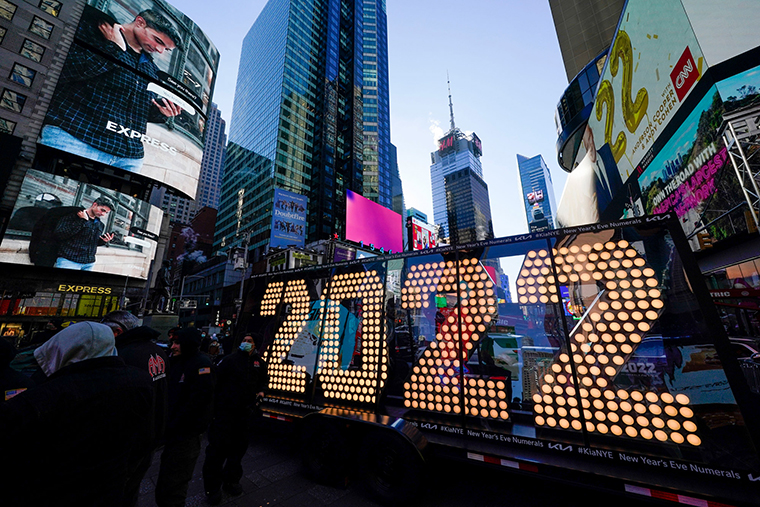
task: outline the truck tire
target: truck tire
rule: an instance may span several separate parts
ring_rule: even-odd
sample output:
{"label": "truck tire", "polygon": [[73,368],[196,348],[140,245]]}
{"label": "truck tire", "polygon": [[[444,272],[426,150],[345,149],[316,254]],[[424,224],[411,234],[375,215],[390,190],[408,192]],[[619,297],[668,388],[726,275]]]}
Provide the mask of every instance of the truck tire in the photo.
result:
{"label": "truck tire", "polygon": [[423,462],[416,448],[402,437],[390,432],[378,431],[371,431],[364,436],[360,448],[359,456],[361,467],[362,477],[367,487],[374,496],[387,504],[409,504],[416,498],[423,480]]}
{"label": "truck tire", "polygon": [[306,473],[317,482],[328,485],[344,487],[348,484],[348,471],[351,458],[346,437],[335,424],[330,421],[322,419],[313,422],[306,427],[302,434],[302,459]]}

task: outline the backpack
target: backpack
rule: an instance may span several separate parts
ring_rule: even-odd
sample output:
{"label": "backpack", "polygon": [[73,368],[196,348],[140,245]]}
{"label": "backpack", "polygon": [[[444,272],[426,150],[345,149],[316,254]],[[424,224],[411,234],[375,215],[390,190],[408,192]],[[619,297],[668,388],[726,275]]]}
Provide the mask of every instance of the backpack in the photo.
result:
{"label": "backpack", "polygon": [[67,206],[49,209],[37,222],[33,227],[31,238],[28,249],[31,262],[37,266],[53,267],[58,256],[59,242],[54,235],[55,229],[60,219],[67,215],[81,211],[84,208],[77,206]]}

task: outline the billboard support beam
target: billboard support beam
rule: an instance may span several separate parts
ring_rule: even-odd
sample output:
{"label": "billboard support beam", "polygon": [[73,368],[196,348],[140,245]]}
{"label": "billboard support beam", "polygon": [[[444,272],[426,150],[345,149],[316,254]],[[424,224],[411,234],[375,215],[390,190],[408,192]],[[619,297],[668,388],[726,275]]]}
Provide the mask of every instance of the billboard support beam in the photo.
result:
{"label": "billboard support beam", "polygon": [[[760,225],[760,190],[755,175],[753,175],[751,167],[744,151],[741,145],[741,141],[737,133],[734,125],[737,121],[742,125],[746,124],[747,117],[734,119],[728,121],[728,130],[730,131],[731,141],[727,135],[727,131],[723,133],[723,141],[727,148],[729,156],[748,207],[756,228]],[[745,136],[748,142],[757,144],[757,135]]]}

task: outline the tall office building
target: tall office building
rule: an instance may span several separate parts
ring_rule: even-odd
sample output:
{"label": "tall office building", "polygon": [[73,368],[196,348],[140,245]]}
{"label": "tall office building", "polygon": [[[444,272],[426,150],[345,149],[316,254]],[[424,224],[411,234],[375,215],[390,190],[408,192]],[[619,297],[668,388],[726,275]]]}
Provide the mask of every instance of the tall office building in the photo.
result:
{"label": "tall office building", "polygon": [[550,172],[541,154],[530,158],[518,154],[517,159],[523,199],[526,212],[526,216],[530,232],[538,232],[555,228],[556,205],[553,185]]}
{"label": "tall office building", "polygon": [[439,149],[431,154],[431,182],[433,197],[433,212],[435,224],[441,226],[441,239],[459,243],[488,239],[493,236],[488,188],[482,177],[482,168],[480,160],[482,153],[482,143],[475,133],[467,136],[455,125],[451,96],[449,92],[450,120],[450,130],[439,141]]}
{"label": "tall office building", "polygon": [[361,0],[363,13],[363,82],[362,86],[363,118],[363,196],[376,202],[389,209],[393,209],[393,191],[395,147],[391,148],[390,137],[388,64],[387,43],[387,22],[384,0]]}
{"label": "tall office building", "polygon": [[169,215],[171,221],[186,224],[190,223],[199,210],[206,207],[218,210],[226,147],[226,124],[216,104],[212,104],[208,114],[205,135],[205,144],[195,201],[174,195],[164,194],[160,207]]}
{"label": "tall office building", "polygon": [[346,191],[350,190],[367,196],[390,208],[392,204],[390,169],[391,147],[389,140],[386,15],[384,0],[269,0],[243,41],[215,242],[216,251],[247,242],[257,260],[266,249],[272,232],[273,199],[275,188],[304,196],[308,199],[305,211],[304,240],[310,242],[345,234]]}

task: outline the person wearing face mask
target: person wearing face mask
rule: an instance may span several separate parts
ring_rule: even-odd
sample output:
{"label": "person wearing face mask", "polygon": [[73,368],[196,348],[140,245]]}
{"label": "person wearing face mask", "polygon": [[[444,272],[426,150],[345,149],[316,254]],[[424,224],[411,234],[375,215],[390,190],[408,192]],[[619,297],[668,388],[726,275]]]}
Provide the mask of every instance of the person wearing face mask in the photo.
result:
{"label": "person wearing face mask", "polygon": [[224,357],[217,367],[218,380],[215,393],[214,419],[208,433],[209,444],[206,449],[206,456],[203,468],[204,485],[208,501],[213,505],[220,504],[222,497],[222,489],[234,496],[242,493],[240,482],[243,472],[241,462],[249,444],[248,426],[253,410],[263,396],[269,381],[266,362],[261,358],[258,350],[263,340],[260,334],[247,334],[243,338],[236,353]]}

